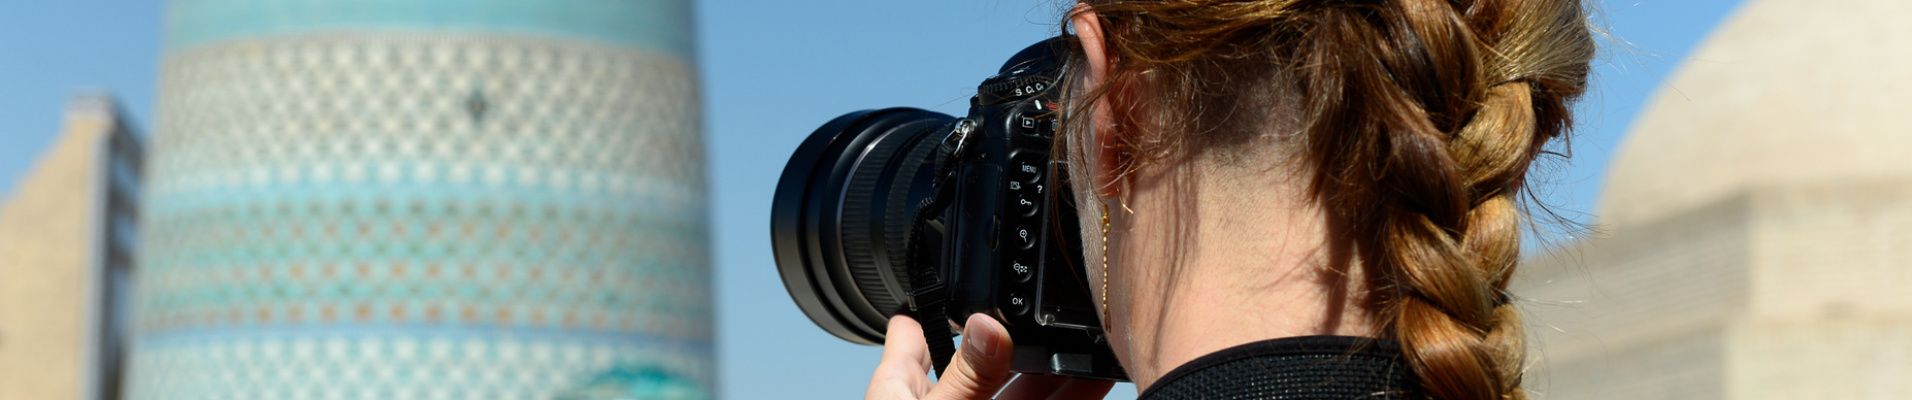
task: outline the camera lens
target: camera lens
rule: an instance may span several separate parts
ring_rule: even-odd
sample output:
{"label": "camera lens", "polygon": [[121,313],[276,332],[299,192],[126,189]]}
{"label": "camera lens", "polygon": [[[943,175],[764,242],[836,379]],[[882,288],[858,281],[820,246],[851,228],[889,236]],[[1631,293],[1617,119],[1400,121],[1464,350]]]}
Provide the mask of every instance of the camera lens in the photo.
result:
{"label": "camera lens", "polygon": [[940,143],[951,131],[952,116],[913,108],[892,108],[857,112],[840,116],[815,131],[799,146],[784,169],[773,199],[771,234],[779,272],[790,295],[808,317],[825,330],[847,341],[866,344],[881,344],[889,316],[904,310],[908,300],[907,241],[914,226],[916,210],[931,194]]}

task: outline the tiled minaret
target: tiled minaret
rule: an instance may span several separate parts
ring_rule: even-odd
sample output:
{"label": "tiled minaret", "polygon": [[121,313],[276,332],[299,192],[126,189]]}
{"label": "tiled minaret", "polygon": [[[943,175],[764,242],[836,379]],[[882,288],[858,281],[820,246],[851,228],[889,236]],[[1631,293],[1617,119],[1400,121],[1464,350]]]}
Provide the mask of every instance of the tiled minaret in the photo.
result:
{"label": "tiled minaret", "polygon": [[705,168],[689,0],[173,0],[169,11],[159,100],[144,201],[134,338],[127,389],[131,399],[474,398],[709,398],[714,388]]}

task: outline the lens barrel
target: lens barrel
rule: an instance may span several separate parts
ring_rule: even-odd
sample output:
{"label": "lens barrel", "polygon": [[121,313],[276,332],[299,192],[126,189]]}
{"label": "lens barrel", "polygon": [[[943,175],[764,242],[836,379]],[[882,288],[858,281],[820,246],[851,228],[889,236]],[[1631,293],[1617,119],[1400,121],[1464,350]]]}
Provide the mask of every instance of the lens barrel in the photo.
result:
{"label": "lens barrel", "polygon": [[773,201],[771,235],[779,272],[791,297],[813,322],[839,338],[857,343],[881,344],[889,317],[906,309],[910,299],[906,249],[917,209],[931,193],[941,141],[950,133],[953,116],[912,108],[893,108],[855,112],[838,117],[812,133],[797,149],[783,171]]}

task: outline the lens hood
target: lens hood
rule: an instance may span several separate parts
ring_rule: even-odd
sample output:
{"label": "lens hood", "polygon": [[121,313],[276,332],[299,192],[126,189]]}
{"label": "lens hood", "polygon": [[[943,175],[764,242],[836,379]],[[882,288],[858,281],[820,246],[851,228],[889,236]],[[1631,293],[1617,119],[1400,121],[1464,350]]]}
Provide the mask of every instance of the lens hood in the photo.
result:
{"label": "lens hood", "polygon": [[924,140],[944,136],[952,116],[914,108],[891,108],[848,113],[825,124],[804,140],[784,168],[772,202],[771,234],[778,270],[792,299],[815,324],[841,339],[862,344],[881,344],[889,317],[906,308],[909,284],[900,257],[904,240],[895,227],[908,225],[910,216],[901,211],[913,185],[923,184],[913,171],[929,156]]}

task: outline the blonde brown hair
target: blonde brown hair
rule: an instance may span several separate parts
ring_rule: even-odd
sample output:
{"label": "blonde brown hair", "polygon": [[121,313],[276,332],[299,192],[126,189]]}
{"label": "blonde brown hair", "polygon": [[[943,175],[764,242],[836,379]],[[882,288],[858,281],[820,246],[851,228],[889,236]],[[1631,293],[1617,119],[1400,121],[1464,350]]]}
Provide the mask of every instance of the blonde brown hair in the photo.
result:
{"label": "blonde brown hair", "polygon": [[[1117,117],[1116,163],[1123,172],[1170,157],[1237,145],[1277,124],[1268,115],[1281,114],[1300,129],[1293,135],[1314,199],[1341,230],[1333,239],[1354,249],[1366,274],[1379,321],[1389,338],[1400,342],[1426,396],[1444,399],[1519,399],[1525,350],[1517,312],[1505,290],[1517,264],[1523,214],[1517,198],[1526,181],[1528,168],[1548,141],[1561,137],[1570,124],[1570,102],[1583,93],[1595,47],[1580,0],[1084,0],[1097,14],[1105,33],[1112,71],[1097,90],[1072,99],[1066,116],[1086,116],[1097,98],[1108,97]],[[1085,132],[1088,118],[1068,118],[1069,132]],[[1133,103],[1131,93],[1147,93],[1148,104]],[[1078,53],[1072,65],[1085,66]]]}

